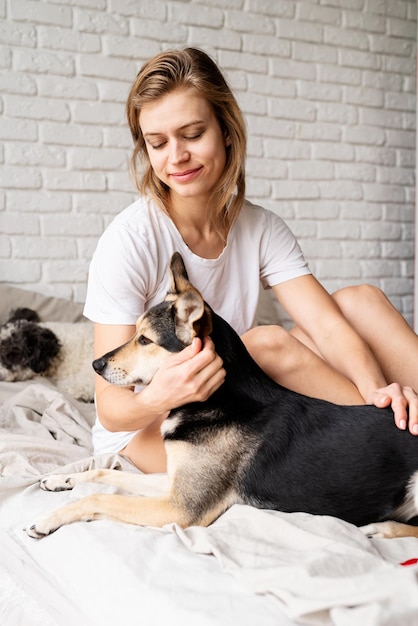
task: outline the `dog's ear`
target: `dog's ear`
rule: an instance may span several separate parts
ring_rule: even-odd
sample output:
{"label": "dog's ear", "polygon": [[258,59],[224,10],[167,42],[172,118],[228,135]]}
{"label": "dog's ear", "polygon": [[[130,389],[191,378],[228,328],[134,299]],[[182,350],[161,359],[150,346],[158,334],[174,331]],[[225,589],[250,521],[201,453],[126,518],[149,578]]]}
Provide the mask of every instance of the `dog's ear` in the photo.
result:
{"label": "dog's ear", "polygon": [[190,283],[186,269],[181,255],[176,251],[172,256],[169,269],[170,277],[170,289],[167,295],[167,300],[173,300],[176,314],[176,331],[178,338],[186,344],[190,344],[195,336],[203,337],[210,334],[212,330],[212,317],[210,308],[205,303],[203,298],[197,289]]}
{"label": "dog's ear", "polygon": [[212,330],[211,312],[209,308],[205,303],[200,293],[189,284],[189,288],[185,291],[179,294],[173,305],[176,313],[176,334],[183,343],[189,345],[195,336],[203,337],[210,334]]}
{"label": "dog's ear", "polygon": [[187,272],[184,263],[182,256],[177,251],[172,255],[169,267],[170,285],[168,295],[170,296],[179,294],[187,290],[191,285],[189,281]]}

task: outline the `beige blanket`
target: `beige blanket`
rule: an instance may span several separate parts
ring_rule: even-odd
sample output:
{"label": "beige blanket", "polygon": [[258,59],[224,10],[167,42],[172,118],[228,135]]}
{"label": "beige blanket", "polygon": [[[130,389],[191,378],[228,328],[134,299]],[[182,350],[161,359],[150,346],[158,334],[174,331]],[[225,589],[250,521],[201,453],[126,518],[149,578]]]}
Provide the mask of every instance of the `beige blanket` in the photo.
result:
{"label": "beige blanket", "polygon": [[[67,626],[74,624],[155,624],[178,623],[203,626],[248,626],[259,623],[265,626],[289,626],[293,624],[313,624],[345,626],[416,626],[418,622],[418,566],[400,564],[418,557],[418,539],[370,540],[356,528],[335,518],[264,511],[245,506],[234,506],[209,528],[194,527],[183,530],[173,524],[161,529],[135,527],[109,521],[73,524],[40,541],[29,539],[21,528],[37,514],[96,490],[115,491],[107,486],[81,484],[74,492],[48,493],[40,491],[37,483],[43,474],[58,471],[77,471],[97,466],[133,470],[128,461],[115,454],[92,458],[90,429],[95,409],[65,397],[50,385],[38,382],[23,387],[10,397],[10,388],[0,413],[0,623]],[[23,598],[30,609],[25,615]]]}

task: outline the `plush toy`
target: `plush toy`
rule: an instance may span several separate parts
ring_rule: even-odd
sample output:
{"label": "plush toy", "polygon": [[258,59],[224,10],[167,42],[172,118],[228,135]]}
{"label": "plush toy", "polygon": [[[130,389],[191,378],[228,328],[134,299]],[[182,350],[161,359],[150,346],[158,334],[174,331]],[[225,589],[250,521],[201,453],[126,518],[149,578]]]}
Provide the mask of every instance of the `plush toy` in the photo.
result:
{"label": "plush toy", "polygon": [[41,322],[37,313],[31,309],[20,308],[12,312],[8,320],[0,329],[0,380],[7,381],[27,380],[37,375],[45,376],[62,391],[77,399],[87,402],[94,401],[94,371],[92,367],[93,355],[93,327],[91,323]]}

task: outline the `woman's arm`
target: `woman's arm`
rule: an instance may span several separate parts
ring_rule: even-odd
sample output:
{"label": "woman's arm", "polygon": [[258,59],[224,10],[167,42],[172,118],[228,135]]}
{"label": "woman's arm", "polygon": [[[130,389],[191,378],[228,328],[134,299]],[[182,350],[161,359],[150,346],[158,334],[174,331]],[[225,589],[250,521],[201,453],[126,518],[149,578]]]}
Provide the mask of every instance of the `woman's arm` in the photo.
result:
{"label": "woman's arm", "polygon": [[[133,387],[118,387],[105,381],[100,375],[96,376],[96,407],[102,425],[110,431],[132,431],[142,429],[154,422],[161,423],[171,409],[191,401],[203,401],[223,383],[225,372],[222,366],[222,361],[215,351],[213,343],[208,337],[203,342],[196,337],[192,344],[179,353],[169,356],[155,376],[152,382],[139,393],[135,393]],[[94,331],[95,359],[129,340],[135,332],[135,326],[126,326],[95,324]]]}

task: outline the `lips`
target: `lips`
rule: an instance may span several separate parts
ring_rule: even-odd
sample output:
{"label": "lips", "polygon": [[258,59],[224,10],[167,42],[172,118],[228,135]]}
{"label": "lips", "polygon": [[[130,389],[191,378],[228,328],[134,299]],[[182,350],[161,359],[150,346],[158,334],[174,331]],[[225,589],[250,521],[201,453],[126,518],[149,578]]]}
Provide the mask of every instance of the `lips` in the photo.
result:
{"label": "lips", "polygon": [[185,183],[189,182],[195,178],[199,174],[203,167],[204,166],[200,166],[192,169],[185,170],[184,172],[174,172],[169,175],[171,179],[177,182],[181,183]]}

